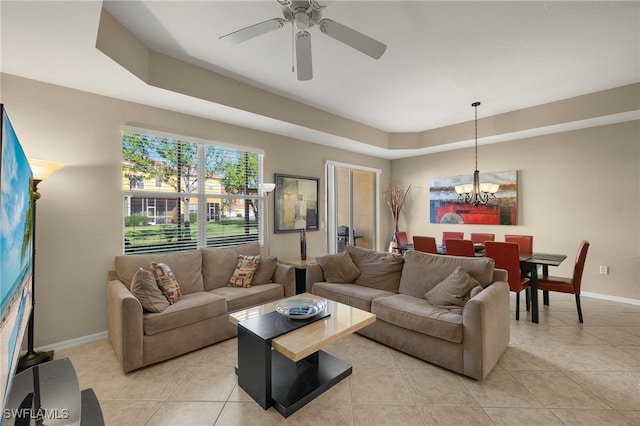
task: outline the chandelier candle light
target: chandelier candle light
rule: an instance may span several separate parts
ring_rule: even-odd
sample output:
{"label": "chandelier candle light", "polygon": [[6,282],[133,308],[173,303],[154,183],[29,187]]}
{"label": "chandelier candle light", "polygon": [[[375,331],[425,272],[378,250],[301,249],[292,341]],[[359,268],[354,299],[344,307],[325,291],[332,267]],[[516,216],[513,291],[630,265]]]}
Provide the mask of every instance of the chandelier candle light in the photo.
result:
{"label": "chandelier candle light", "polygon": [[458,195],[458,199],[473,206],[483,205],[491,203],[496,199],[495,195],[499,188],[499,184],[489,183],[480,183],[479,172],[477,164],[477,151],[478,129],[477,125],[478,121],[477,116],[477,107],[482,103],[478,102],[475,102],[471,104],[475,109],[475,170],[473,176],[473,184],[456,185],[455,190]]}

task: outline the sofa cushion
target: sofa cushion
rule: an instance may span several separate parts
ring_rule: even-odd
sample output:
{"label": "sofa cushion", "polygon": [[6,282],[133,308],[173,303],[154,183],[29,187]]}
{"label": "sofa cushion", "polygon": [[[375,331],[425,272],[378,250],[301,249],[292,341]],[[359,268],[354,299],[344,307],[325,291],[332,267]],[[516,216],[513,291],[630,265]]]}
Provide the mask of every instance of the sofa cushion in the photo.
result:
{"label": "sofa cushion", "polygon": [[279,284],[271,283],[273,284],[264,284],[248,288],[232,287],[223,287],[212,290],[208,293],[222,297],[226,299],[228,311],[234,311],[280,299],[284,297],[284,287]]}
{"label": "sofa cushion", "polygon": [[405,263],[402,272],[399,289],[399,293],[407,294],[419,298],[423,299],[426,293],[446,278],[454,271],[457,266],[460,266],[481,285],[486,288],[492,282],[494,266],[494,259],[486,258],[469,258],[434,254],[419,252],[414,250],[406,252],[404,259]]}
{"label": "sofa cushion", "polygon": [[164,263],[152,262],[151,265],[151,269],[162,292],[171,305],[179,300],[182,294],[181,291],[180,286],[169,266]]}
{"label": "sofa cushion", "polygon": [[353,261],[350,255],[346,251],[341,253],[323,256],[316,259],[318,263],[321,267],[326,281],[332,283],[351,283],[359,277],[361,273],[360,271]]}
{"label": "sofa cushion", "polygon": [[202,276],[204,283],[204,289],[208,291],[216,288],[225,287],[229,281],[236,267],[239,255],[251,255],[255,256],[260,254],[260,249],[258,243],[251,243],[230,247],[221,247],[202,249]]}
{"label": "sofa cushion", "polygon": [[255,256],[239,255],[238,258],[236,267],[227,285],[231,287],[243,287],[247,288],[251,286],[251,282],[260,261],[260,256]]}
{"label": "sofa cushion", "polygon": [[274,273],[277,266],[277,257],[269,256],[262,257],[258,266],[255,272],[252,280],[251,285],[259,285],[268,283],[272,283],[272,278]]}
{"label": "sofa cushion", "polygon": [[360,275],[353,283],[368,287],[394,292],[398,291],[404,261],[403,257],[397,254],[367,250],[350,245],[345,248],[360,271]]}
{"label": "sofa cushion", "polygon": [[436,307],[422,297],[418,298],[404,294],[395,294],[395,295],[374,299],[371,306],[371,312],[376,315],[378,319],[397,326],[428,335],[456,343],[461,343],[463,334],[462,317],[462,308],[449,310]]}
{"label": "sofa cushion", "polygon": [[161,312],[169,306],[169,302],[160,289],[152,272],[143,268],[139,268],[132,279],[130,291],[140,302],[145,310],[149,312]]}
{"label": "sofa cushion", "polygon": [[205,292],[198,292],[185,295],[174,304],[169,306],[162,313],[147,313],[143,314],[143,327],[145,335],[154,335],[166,331],[179,328],[208,318],[223,314],[227,312],[227,304],[223,297]]}
{"label": "sofa cushion", "polygon": [[352,284],[347,284],[323,282],[313,283],[312,294],[370,312],[371,312],[371,301],[377,298],[397,294],[393,292]]}
{"label": "sofa cushion", "polygon": [[114,262],[115,270],[120,280],[127,285],[132,281],[133,276],[139,268],[149,268],[152,262],[165,263],[170,267],[181,287],[181,291],[183,295],[204,290],[202,272],[202,254],[200,250],[193,250],[192,251],[165,253],[133,255],[120,255],[116,256]]}
{"label": "sofa cushion", "polygon": [[425,294],[426,299],[435,306],[447,309],[459,307],[463,307],[469,299],[471,290],[480,284],[475,280],[471,276],[459,266],[450,275]]}

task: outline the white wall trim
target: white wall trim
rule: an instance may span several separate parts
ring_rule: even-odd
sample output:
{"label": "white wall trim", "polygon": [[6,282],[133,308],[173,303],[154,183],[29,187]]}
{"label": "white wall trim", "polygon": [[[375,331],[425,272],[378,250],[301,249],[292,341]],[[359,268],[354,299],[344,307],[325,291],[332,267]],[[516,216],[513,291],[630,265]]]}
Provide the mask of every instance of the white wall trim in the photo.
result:
{"label": "white wall trim", "polygon": [[108,337],[106,329],[105,331],[68,340],[36,348],[34,349],[37,351],[44,351],[55,350],[53,351],[63,350],[89,343],[105,339]]}
{"label": "white wall trim", "polygon": [[640,299],[635,299],[619,297],[596,293],[586,292],[581,292],[581,295],[587,297],[605,300],[617,302],[630,304],[640,306]]}

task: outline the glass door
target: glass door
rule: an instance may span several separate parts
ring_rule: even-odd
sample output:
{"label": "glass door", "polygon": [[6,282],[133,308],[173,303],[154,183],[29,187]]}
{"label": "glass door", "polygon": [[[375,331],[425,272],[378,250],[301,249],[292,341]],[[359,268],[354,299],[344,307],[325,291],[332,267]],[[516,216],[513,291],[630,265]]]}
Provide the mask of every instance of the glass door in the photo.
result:
{"label": "glass door", "polygon": [[377,242],[378,229],[377,216],[378,202],[377,195],[380,170],[333,162],[327,162],[326,168],[327,176],[327,231],[328,253],[338,253],[344,251],[347,245],[352,245],[369,249],[377,249]]}

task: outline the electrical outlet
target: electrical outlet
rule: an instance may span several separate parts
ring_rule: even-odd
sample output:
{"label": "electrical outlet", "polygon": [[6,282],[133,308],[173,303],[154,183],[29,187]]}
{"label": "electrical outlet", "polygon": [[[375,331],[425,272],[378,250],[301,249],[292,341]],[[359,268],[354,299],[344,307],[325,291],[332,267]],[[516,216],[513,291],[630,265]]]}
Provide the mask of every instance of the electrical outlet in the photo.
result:
{"label": "electrical outlet", "polygon": [[607,275],[609,272],[609,268],[610,267],[601,265],[599,268],[599,273],[605,275]]}

